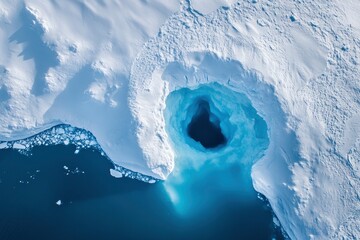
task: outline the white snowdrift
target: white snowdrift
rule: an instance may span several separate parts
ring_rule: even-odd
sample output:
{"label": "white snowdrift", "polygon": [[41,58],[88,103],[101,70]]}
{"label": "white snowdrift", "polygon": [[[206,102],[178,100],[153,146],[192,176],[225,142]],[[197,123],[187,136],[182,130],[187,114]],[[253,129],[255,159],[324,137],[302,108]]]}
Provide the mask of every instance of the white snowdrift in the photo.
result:
{"label": "white snowdrift", "polygon": [[265,156],[253,166],[252,175],[255,188],[267,197],[286,232],[294,239],[324,239],[359,238],[360,213],[360,139],[359,124],[360,114],[359,27],[354,9],[359,9],[359,1],[336,2],[322,1],[312,2],[296,1],[241,1],[237,3],[221,1],[204,6],[200,1],[186,2],[168,1],[133,1],[118,3],[103,1],[63,1],[59,4],[41,1],[13,1],[5,0],[0,3],[0,140],[6,141],[28,137],[60,123],[65,123],[88,130],[94,135],[104,152],[118,165],[143,174],[166,180],[174,166],[174,154],[165,129],[164,113],[166,96],[172,91],[184,87],[195,87],[202,83],[217,82],[235,91],[245,93],[258,113],[268,123],[270,143]]}
{"label": "white snowdrift", "polygon": [[60,123],[65,123],[91,131],[96,137],[102,148],[112,160],[122,166],[149,175],[153,175],[142,158],[131,122],[131,116],[127,102],[128,92],[128,78],[132,62],[141,46],[151,37],[156,35],[161,25],[173,12],[179,10],[179,4],[176,0],[168,1],[152,1],[151,4],[143,1],[80,1],[67,0],[59,4],[49,1],[1,1],[0,6],[1,25],[0,34],[0,140],[11,140],[27,137]]}

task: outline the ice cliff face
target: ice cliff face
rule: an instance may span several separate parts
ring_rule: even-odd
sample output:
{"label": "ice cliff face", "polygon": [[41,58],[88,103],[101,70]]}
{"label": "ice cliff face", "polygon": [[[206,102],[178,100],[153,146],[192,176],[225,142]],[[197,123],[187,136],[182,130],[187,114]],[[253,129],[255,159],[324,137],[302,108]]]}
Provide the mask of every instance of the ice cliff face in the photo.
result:
{"label": "ice cliff face", "polygon": [[357,18],[360,6],[358,1],[325,1],[309,2],[301,1],[215,1],[209,5],[196,1],[131,1],[131,3],[66,1],[60,3],[37,1],[5,1],[0,2],[0,140],[6,141],[31,136],[59,123],[65,123],[91,132],[104,152],[118,165],[156,178],[165,179],[174,167],[174,150],[167,132],[164,115],[167,96],[173,91],[185,88],[195,89],[202,84],[218,83],[230,91],[245,94],[268,127],[269,144],[264,156],[251,168],[254,187],[267,197],[287,233],[295,239],[359,238],[360,186],[360,124],[360,73],[359,69],[360,27]]}

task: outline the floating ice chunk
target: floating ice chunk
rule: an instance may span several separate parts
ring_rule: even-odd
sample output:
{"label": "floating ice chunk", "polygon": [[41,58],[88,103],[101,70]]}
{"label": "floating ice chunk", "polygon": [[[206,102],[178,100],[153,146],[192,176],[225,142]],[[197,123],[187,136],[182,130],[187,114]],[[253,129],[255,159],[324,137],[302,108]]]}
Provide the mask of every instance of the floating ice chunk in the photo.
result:
{"label": "floating ice chunk", "polygon": [[26,149],[26,146],[23,145],[19,143],[15,143],[13,146],[14,149]]}
{"label": "floating ice chunk", "polygon": [[56,205],[61,206],[63,204],[61,200],[58,200],[56,203]]}
{"label": "floating ice chunk", "polygon": [[63,134],[65,133],[65,130],[62,128],[58,128],[57,130],[57,134],[60,134],[58,135]]}
{"label": "floating ice chunk", "polygon": [[65,139],[63,143],[66,145],[69,145],[70,142],[69,139]]}
{"label": "floating ice chunk", "polygon": [[110,169],[110,172],[111,176],[115,177],[116,178],[122,178],[123,176],[124,175],[120,172],[116,170],[112,169]]}

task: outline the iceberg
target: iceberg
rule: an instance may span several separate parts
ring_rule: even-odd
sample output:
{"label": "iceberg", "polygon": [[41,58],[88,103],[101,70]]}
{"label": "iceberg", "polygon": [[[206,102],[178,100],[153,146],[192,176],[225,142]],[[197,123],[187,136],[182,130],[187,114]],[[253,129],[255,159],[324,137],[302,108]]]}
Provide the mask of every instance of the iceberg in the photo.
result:
{"label": "iceberg", "polygon": [[[134,178],[153,183],[158,180],[164,180],[175,201],[178,194],[174,189],[181,176],[176,169],[182,164],[194,169],[206,166],[210,155],[214,161],[237,161],[247,168],[255,189],[266,197],[284,229],[292,239],[360,239],[359,225],[360,173],[359,149],[360,145],[359,69],[360,31],[356,13],[360,12],[359,2],[319,1],[314,2],[294,1],[213,1],[210,5],[199,1],[147,1],[139,0],[123,2],[73,0],[60,2],[33,0],[2,0],[0,7],[0,148],[16,148],[25,153],[36,145],[75,144],[78,148],[94,148],[110,159],[121,176]],[[217,137],[212,143],[203,142],[191,129],[199,117],[206,119],[209,127]]]}

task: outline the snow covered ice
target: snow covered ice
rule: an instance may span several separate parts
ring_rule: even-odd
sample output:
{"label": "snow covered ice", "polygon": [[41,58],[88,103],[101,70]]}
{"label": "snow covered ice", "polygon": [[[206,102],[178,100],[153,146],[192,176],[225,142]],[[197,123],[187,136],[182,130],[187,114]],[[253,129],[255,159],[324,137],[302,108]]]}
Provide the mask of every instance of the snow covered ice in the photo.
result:
{"label": "snow covered ice", "polygon": [[[229,149],[236,155],[242,150],[232,146],[232,126],[240,119],[249,136],[246,141],[257,147],[245,150],[255,153],[249,162],[253,184],[256,190],[267,197],[283,228],[292,239],[359,239],[360,211],[360,77],[359,62],[360,46],[359,1],[233,1],[217,0],[205,5],[202,1],[140,1],[62,1],[58,3],[51,1],[30,0],[20,1],[1,0],[0,5],[0,140],[0,148],[13,147],[25,153],[35,145],[74,144],[79,148],[95,148],[110,159],[122,176],[135,178],[152,183],[158,179],[167,179],[181,154],[199,157],[198,165],[207,158],[199,155],[200,145],[180,131],[183,123],[189,122],[194,114],[185,110],[193,104],[191,92],[200,91],[202,99],[207,99],[214,122],[218,122],[227,142],[204,153],[219,156]],[[183,109],[169,105],[180,92],[189,92]],[[253,117],[237,117],[250,112],[241,110],[238,106],[247,106]],[[263,126],[255,129],[257,119]]]}

